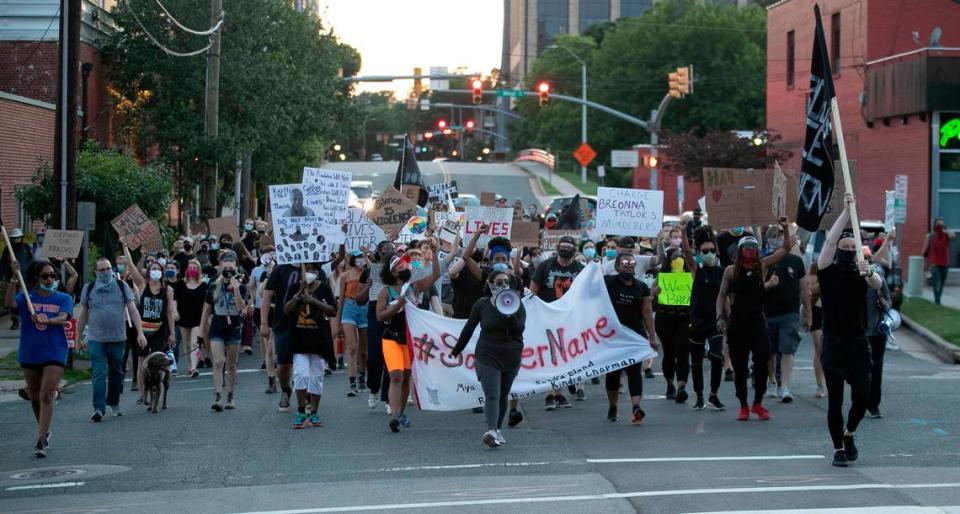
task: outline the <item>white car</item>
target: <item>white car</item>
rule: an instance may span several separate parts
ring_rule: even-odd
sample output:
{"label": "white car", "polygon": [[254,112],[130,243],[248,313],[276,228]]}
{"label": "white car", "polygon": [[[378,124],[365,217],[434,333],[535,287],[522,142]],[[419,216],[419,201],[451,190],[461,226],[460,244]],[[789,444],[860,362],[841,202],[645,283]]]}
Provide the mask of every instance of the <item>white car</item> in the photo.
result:
{"label": "white car", "polygon": [[374,190],[373,185],[371,181],[365,181],[358,180],[354,181],[351,181],[351,206],[353,203],[354,195],[356,198],[357,206],[361,208],[365,211],[370,211],[373,207],[377,194]]}

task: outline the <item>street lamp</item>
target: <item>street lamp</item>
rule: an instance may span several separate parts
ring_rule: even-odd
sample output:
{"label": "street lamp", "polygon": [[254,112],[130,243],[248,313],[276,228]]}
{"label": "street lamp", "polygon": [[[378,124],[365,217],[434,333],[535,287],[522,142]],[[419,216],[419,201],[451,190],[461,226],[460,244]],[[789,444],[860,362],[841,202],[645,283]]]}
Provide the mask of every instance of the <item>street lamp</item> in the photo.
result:
{"label": "street lamp", "polygon": [[[587,107],[586,103],[587,99],[587,65],[579,56],[567,47],[553,44],[547,47],[547,49],[562,49],[566,51],[577,61],[581,64],[582,94],[582,98],[583,102],[581,108],[581,134],[582,143],[587,143]],[[586,184],[587,170],[586,166],[581,166],[581,182]]]}

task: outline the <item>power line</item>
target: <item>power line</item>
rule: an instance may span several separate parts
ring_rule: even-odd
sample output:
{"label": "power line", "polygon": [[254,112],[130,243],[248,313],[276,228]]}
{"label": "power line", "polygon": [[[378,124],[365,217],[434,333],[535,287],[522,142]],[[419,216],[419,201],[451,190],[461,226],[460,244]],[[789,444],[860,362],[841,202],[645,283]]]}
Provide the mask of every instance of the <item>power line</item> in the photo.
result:
{"label": "power line", "polygon": [[224,21],[224,14],[221,10],[219,20],[216,25],[205,31],[198,31],[188,28],[177,20],[165,7],[159,0],[155,0],[157,4],[166,16],[177,26],[182,30],[191,34],[205,36],[211,35],[220,29]]}
{"label": "power line", "polygon": [[[171,56],[178,57],[190,57],[198,55],[208,51],[213,45],[212,37],[205,47],[191,52],[179,52],[169,49],[164,45],[148,31],[133,7],[130,0],[128,0],[127,5],[132,15],[149,40],[157,47],[165,53]],[[221,22],[217,24],[218,29],[222,22],[222,12],[221,15]]]}

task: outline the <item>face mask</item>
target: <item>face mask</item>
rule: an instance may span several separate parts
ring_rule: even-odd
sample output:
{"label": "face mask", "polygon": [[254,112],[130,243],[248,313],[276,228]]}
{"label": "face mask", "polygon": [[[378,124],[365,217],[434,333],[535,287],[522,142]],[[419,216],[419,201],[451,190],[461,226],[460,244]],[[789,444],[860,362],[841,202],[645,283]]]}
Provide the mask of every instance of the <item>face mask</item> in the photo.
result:
{"label": "face mask", "polygon": [[698,256],[705,267],[706,266],[715,266],[717,262],[717,257],[718,257],[716,253],[707,254]]}
{"label": "face mask", "polygon": [[506,272],[509,270],[509,266],[505,263],[497,262],[499,263],[494,263],[492,266],[492,270],[499,273],[502,272]]}
{"label": "face mask", "polygon": [[605,251],[605,257],[608,259],[614,259],[617,255],[617,250],[608,249],[606,250]]}
{"label": "face mask", "polygon": [[304,278],[307,284],[310,284],[317,280],[318,276],[316,273],[312,273],[308,272],[304,274]]}
{"label": "face mask", "polygon": [[736,227],[732,229],[731,228],[730,233],[734,236],[738,237],[744,234],[744,227]]}
{"label": "face mask", "polygon": [[192,268],[186,270],[186,277],[189,278],[195,278],[199,276],[199,270]]}
{"label": "face mask", "polygon": [[855,264],[856,256],[856,252],[852,250],[844,250],[838,249],[836,253],[837,264],[845,268],[853,268]]}
{"label": "face mask", "polygon": [[366,260],[364,259],[359,259],[355,260],[356,267],[365,267],[366,265]]}
{"label": "face mask", "polygon": [[419,261],[412,261],[411,263],[411,267],[415,269],[418,269],[422,267],[422,263]]}
{"label": "face mask", "polygon": [[774,239],[770,239],[767,243],[768,250],[771,254],[779,250],[782,246],[782,240]]}
{"label": "face mask", "polygon": [[162,266],[165,266],[167,262],[168,261],[164,258],[160,258],[157,262]]}
{"label": "face mask", "polygon": [[40,289],[46,292],[53,292],[57,290],[58,286],[58,282],[54,280],[49,286],[41,282],[40,285]]}
{"label": "face mask", "polygon": [[213,243],[211,244],[210,245],[210,250],[215,251],[219,249],[219,245],[217,243]]}
{"label": "face mask", "polygon": [[149,275],[150,279],[154,281],[159,281],[162,277],[162,272],[159,270],[150,270]]}
{"label": "face mask", "polygon": [[542,263],[544,261],[544,257],[543,259],[542,255],[538,255],[534,257],[533,257],[532,261],[534,265],[538,265]]}
{"label": "face mask", "polygon": [[244,230],[249,232],[253,230],[254,228],[253,224],[245,224],[244,226]]}
{"label": "face mask", "polygon": [[117,272],[117,273],[122,274],[125,272],[125,265],[123,264],[117,264],[116,268]]}
{"label": "face mask", "polygon": [[172,269],[169,269],[165,270],[164,275],[166,278],[171,279],[175,278],[177,274],[177,271]]}
{"label": "face mask", "polygon": [[628,281],[633,279],[634,277],[634,273],[630,271],[619,271],[618,274],[621,279],[625,281]]}
{"label": "face mask", "polygon": [[683,272],[684,264],[684,260],[681,258],[676,258],[670,261],[670,266],[671,272],[678,273]]}
{"label": "face mask", "polygon": [[594,248],[586,248],[583,250],[583,254],[586,258],[591,259],[595,258],[596,254],[596,249]]}
{"label": "face mask", "polygon": [[96,280],[99,285],[103,286],[108,285],[111,281],[113,277],[113,272],[109,270],[105,271],[97,271],[96,274],[97,275]]}
{"label": "face mask", "polygon": [[235,274],[234,270],[229,269],[226,269],[222,270],[221,275],[226,279],[231,279],[234,275]]}
{"label": "face mask", "polygon": [[411,270],[407,269],[403,270],[398,273],[398,277],[401,281],[405,282],[408,282],[411,278],[412,274]]}
{"label": "face mask", "polygon": [[647,287],[652,289],[655,279],[654,277],[644,276],[644,278],[640,280],[642,280],[642,281]]}
{"label": "face mask", "polygon": [[671,247],[675,248],[679,248],[682,244],[682,239],[680,238],[672,238],[671,240],[670,238],[670,243]]}
{"label": "face mask", "polygon": [[746,267],[755,267],[757,263],[757,249],[753,248],[746,248],[742,251],[741,256],[743,262]]}
{"label": "face mask", "polygon": [[576,251],[570,248],[565,248],[563,249],[558,249],[557,252],[558,256],[562,258],[567,259],[573,258],[574,255]]}
{"label": "face mask", "polygon": [[272,262],[272,258],[269,254],[265,254],[260,257],[260,261],[261,265],[267,266],[268,265]]}

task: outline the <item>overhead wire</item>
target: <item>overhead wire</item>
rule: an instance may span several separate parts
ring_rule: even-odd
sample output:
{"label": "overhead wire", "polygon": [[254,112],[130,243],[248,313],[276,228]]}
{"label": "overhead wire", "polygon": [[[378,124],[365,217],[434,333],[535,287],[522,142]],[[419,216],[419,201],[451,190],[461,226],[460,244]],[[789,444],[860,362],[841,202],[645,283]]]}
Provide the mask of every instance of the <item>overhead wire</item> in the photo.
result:
{"label": "overhead wire", "polygon": [[178,27],[182,30],[191,34],[203,36],[208,36],[218,31],[224,22],[224,12],[221,11],[218,22],[212,27],[205,31],[197,31],[185,26],[176,19],[159,0],[155,0],[157,4],[166,16]]}
{"label": "overhead wire", "polygon": [[[135,9],[132,5],[131,0],[127,0],[127,6],[135,20],[149,40],[159,49],[168,55],[176,57],[192,57],[206,52],[212,47],[214,42],[212,38],[209,38],[208,44],[204,47],[200,49],[188,52],[178,52],[167,47],[162,43],[146,28],[141,19],[137,14]],[[221,11],[221,21],[217,25],[217,31],[222,24],[223,14]]]}

